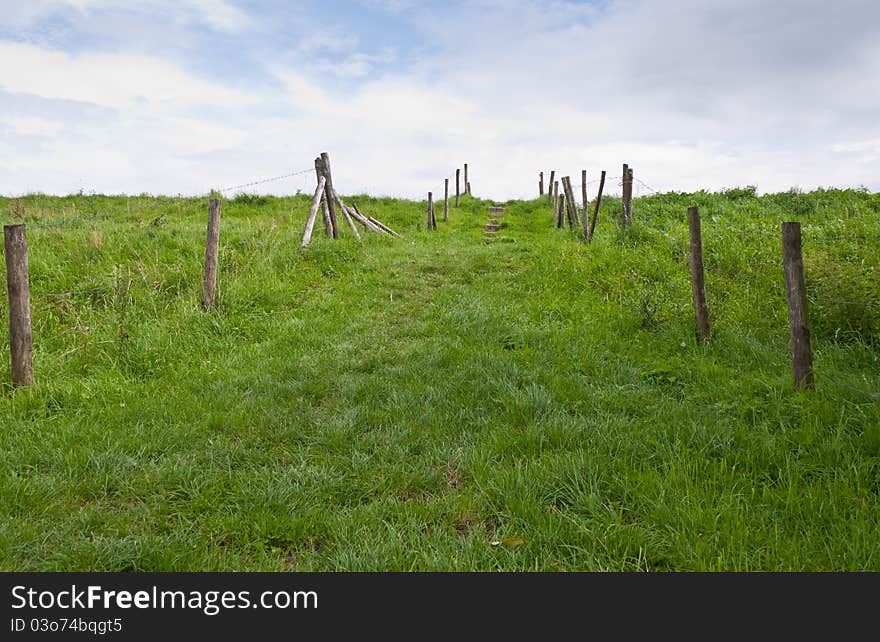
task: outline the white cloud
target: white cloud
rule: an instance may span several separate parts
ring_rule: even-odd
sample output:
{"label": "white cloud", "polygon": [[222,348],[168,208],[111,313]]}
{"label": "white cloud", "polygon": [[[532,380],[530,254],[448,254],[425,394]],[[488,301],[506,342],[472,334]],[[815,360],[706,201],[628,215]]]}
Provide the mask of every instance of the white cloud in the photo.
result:
{"label": "white cloud", "polygon": [[145,106],[166,112],[198,106],[222,104],[232,106],[242,106],[251,100],[245,95],[188,74],[173,64],[159,59],[143,56],[112,54],[89,54],[76,56],[63,52],[45,49],[32,45],[0,41],[0,59],[14,62],[0,69],[0,87],[11,93],[21,93],[48,98],[77,101],[119,109]]}

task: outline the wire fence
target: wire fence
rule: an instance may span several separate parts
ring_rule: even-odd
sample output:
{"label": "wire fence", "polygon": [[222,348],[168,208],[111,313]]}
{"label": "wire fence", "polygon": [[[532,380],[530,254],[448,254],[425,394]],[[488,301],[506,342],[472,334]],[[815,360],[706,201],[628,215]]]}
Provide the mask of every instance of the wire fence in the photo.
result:
{"label": "wire fence", "polygon": [[[632,183],[634,188],[632,214],[639,225],[650,227],[663,234],[678,252],[685,237],[675,238],[675,230],[655,225],[657,210],[651,204],[657,203],[676,212],[684,206],[676,192],[661,192],[639,178],[633,178]],[[151,197],[147,203],[127,204],[125,210],[128,215],[162,211],[157,221],[172,207],[222,194],[226,194],[304,176],[304,180],[316,170],[309,168],[232,185],[191,196]],[[753,227],[736,224],[737,216],[713,211],[705,220],[705,232],[737,235],[743,237],[766,238],[781,244],[781,232],[759,226]],[[818,243],[846,243],[857,247],[880,238],[880,234],[865,233],[845,234],[811,225],[805,226],[803,237],[805,244]],[[768,287],[781,298],[787,294],[781,283],[765,277],[780,272],[780,265],[773,264],[774,270],[765,269],[749,274],[709,267],[709,272],[726,278]],[[808,288],[807,294],[809,303],[816,306],[832,306],[868,310],[880,309],[880,301],[830,297],[822,293],[818,294]],[[41,299],[66,299],[85,296],[112,297],[114,293],[107,287],[88,287],[59,292],[32,292],[32,296]],[[722,326],[723,330],[752,348],[777,355],[789,354],[780,348],[768,345],[751,335],[731,326]],[[72,218],[49,222],[39,220],[27,223],[29,227],[44,228],[58,228],[73,223],[82,224],[82,214]],[[571,184],[576,196],[583,196],[584,190],[600,183],[602,178]],[[442,201],[447,183],[445,179],[432,188],[435,207]],[[680,278],[679,274],[670,274],[663,263],[656,260],[653,268],[667,280]],[[876,398],[880,396],[839,381],[832,381],[836,385]],[[605,177],[605,185],[625,186],[626,180],[621,176]],[[113,217],[118,213],[93,211],[92,221]],[[791,217],[792,213],[774,202],[775,214]],[[602,195],[609,204],[619,199],[622,207],[624,195],[606,195]],[[834,280],[823,283],[835,291],[845,291]],[[52,338],[53,341],[69,334],[78,332],[77,328],[71,328]],[[450,199],[455,198],[455,180],[449,178]],[[549,197],[555,185],[548,185],[544,198]],[[463,184],[460,194],[467,195],[467,184]],[[589,201],[580,205],[585,209],[589,206]],[[736,205],[733,201],[730,206],[737,212]],[[672,221],[684,222],[682,217]],[[643,213],[649,216],[638,217]]]}
{"label": "wire fence", "polygon": [[[130,202],[132,198],[139,199],[140,197],[128,197],[128,203],[124,211],[126,215],[141,214],[145,212],[166,211],[171,207],[206,199],[218,194],[239,191],[258,186],[290,179],[314,173],[314,168],[309,168],[270,177],[262,178],[247,182],[188,196],[179,195],[175,197],[163,196],[149,196],[149,201],[131,206]],[[82,215],[75,214],[70,218],[53,219],[52,221],[34,220],[27,221],[29,229],[58,229],[82,224],[84,219]],[[99,213],[96,209],[88,220],[94,221],[103,220],[115,216],[120,212],[114,211]],[[80,194],[86,199],[95,198],[96,194]],[[21,197],[11,199],[13,203],[21,201]],[[153,223],[158,224],[161,220],[155,219]]]}

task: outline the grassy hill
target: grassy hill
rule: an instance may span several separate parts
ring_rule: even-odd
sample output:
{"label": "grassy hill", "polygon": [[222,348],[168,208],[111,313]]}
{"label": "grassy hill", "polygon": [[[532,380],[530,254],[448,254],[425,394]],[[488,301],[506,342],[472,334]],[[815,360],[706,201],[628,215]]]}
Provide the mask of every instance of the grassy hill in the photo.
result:
{"label": "grassy hill", "polygon": [[[329,239],[319,232],[308,250],[298,247],[309,199],[244,196],[223,202],[218,310],[204,312],[199,305],[207,200],[93,196],[0,198],[4,222],[27,222],[37,387],[12,389],[5,329],[0,365],[0,570],[880,570],[880,223],[880,196],[852,190],[755,196],[749,189],[722,193],[664,194],[635,200],[633,233],[618,231],[619,199],[606,199],[591,246],[556,228],[546,201],[510,202],[493,238],[483,231],[490,202],[467,198],[434,233],[425,230],[424,203],[358,196],[348,198],[404,236]],[[802,220],[818,389],[799,393],[792,385],[779,222]],[[700,205],[713,339],[705,347],[695,341],[685,210]],[[0,323],[9,324],[4,289]]]}

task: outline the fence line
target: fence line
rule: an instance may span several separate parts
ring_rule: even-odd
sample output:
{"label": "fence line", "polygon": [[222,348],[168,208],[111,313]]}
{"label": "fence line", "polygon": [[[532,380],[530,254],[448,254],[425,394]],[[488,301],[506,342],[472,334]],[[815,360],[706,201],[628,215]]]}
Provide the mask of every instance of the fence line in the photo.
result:
{"label": "fence line", "polygon": [[[220,194],[314,173],[315,168],[310,168],[227,187],[192,196],[162,197],[151,199],[151,202],[127,208],[129,214],[147,210],[153,210],[188,201],[195,201]],[[640,179],[627,179],[623,177],[611,177],[611,181],[620,180],[619,185],[625,188],[620,198],[622,203],[627,199],[627,187],[630,195],[634,182],[638,187],[638,197],[656,199],[665,207],[682,208],[681,202],[675,202]],[[730,224],[726,213],[722,216],[717,214],[706,219],[708,229],[713,233],[716,229],[743,235],[749,235],[779,239],[779,234],[761,229],[748,229]],[[867,240],[880,239],[880,235],[868,234],[838,235],[823,235],[819,226],[817,235],[811,235],[807,229],[803,239],[807,241],[837,241],[858,242]],[[806,291],[805,296],[810,303],[880,308],[880,303],[868,301],[855,301],[839,300],[813,295]],[[84,289],[53,293],[31,293],[36,297],[71,297],[86,294],[108,292],[105,288],[94,287]],[[782,351],[762,343],[753,337],[733,331],[733,335],[774,353],[782,354]],[[566,191],[573,206],[575,201],[572,197],[573,185],[583,188],[600,183],[600,179],[572,184],[565,176]],[[662,262],[655,260],[654,264],[658,272],[669,281],[681,277],[677,272],[671,275]],[[847,385],[829,378],[835,384],[874,398],[880,398],[880,396]],[[727,272],[723,276],[753,281],[756,276]],[[645,226],[662,233],[672,245],[673,238],[669,230],[650,225]],[[76,326],[44,341],[52,341],[80,330]],[[770,286],[779,294],[787,291],[774,281]],[[782,212],[789,213],[782,204],[770,202],[772,206]],[[470,184],[466,181],[462,195],[470,195]],[[63,227],[58,225],[51,225],[35,223],[33,227]],[[95,212],[97,220],[109,218],[109,214],[99,215]],[[642,187],[651,194],[642,197],[641,192]],[[732,331],[722,323],[721,328],[728,332]],[[736,211],[736,204],[731,200],[731,208]],[[446,179],[440,185],[445,187],[450,179]],[[673,245],[677,250],[680,246],[677,242]],[[589,203],[583,203],[584,208],[588,207]],[[674,222],[682,222],[677,217]],[[693,233],[690,240],[693,244]]]}
{"label": "fence line", "polygon": [[[314,172],[313,168],[257,180],[189,196],[161,196],[151,197],[149,202],[133,206],[127,205],[125,211],[126,215],[138,214],[144,212],[158,211],[166,209],[172,206],[208,198],[214,195],[278,181]],[[30,229],[61,229],[69,226],[73,223],[83,223],[82,217],[73,219],[48,222],[44,221],[23,219]],[[115,215],[114,211],[107,211],[96,215],[87,220],[105,220]],[[158,223],[163,215],[159,215],[152,223]],[[94,194],[88,195],[84,194],[85,199],[98,196]],[[133,198],[140,198],[140,196],[126,196],[129,201]],[[18,201],[19,196],[12,199]],[[114,195],[105,195],[111,198]]]}

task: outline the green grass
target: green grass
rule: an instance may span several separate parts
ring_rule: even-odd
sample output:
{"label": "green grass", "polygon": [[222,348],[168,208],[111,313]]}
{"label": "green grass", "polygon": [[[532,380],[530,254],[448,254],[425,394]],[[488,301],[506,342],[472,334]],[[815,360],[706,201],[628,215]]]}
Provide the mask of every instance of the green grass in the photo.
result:
{"label": "green grass", "polygon": [[[433,234],[425,230],[424,203],[361,196],[348,198],[405,236],[326,239],[319,228],[309,250],[298,247],[309,198],[242,198],[222,204],[219,309],[205,313],[199,306],[207,200],[93,196],[0,198],[4,221],[28,222],[36,388],[12,389],[6,340],[0,360],[0,570],[112,571],[255,570],[880,570],[880,308],[852,302],[880,303],[880,196],[849,190],[755,196],[749,192],[666,194],[636,200],[633,232],[618,231],[619,199],[606,199],[592,245],[555,228],[545,201],[510,202],[493,240],[482,232],[490,202],[467,198]],[[802,220],[815,349],[816,391],[803,393],[792,387],[778,222]],[[687,258],[686,206],[700,204],[713,338],[705,347],[695,341]]]}

